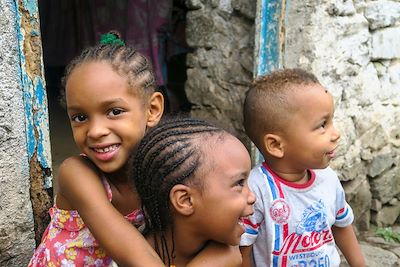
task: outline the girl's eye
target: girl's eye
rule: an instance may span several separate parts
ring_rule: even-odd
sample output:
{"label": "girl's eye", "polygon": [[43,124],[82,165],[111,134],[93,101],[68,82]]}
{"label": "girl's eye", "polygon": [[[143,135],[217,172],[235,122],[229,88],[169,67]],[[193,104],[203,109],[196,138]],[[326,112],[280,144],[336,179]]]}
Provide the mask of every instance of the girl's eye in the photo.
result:
{"label": "girl's eye", "polygon": [[320,128],[325,128],[326,126],[326,121],[324,121],[320,126]]}
{"label": "girl's eye", "polygon": [[87,116],[86,115],[78,114],[80,115],[75,115],[71,117],[71,119],[72,121],[80,123],[85,121],[87,120]]}
{"label": "girl's eye", "polygon": [[124,111],[120,109],[114,108],[110,110],[108,114],[108,116],[114,117],[112,116],[117,116],[123,113]]}

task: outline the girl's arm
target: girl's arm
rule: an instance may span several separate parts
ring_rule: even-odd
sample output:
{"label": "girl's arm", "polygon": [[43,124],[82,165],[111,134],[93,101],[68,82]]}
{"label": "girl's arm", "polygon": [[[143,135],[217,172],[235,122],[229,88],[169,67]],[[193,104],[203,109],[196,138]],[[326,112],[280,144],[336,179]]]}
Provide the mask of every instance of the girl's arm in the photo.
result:
{"label": "girl's arm", "polygon": [[241,254],[238,246],[231,246],[215,242],[209,242],[205,248],[196,255],[194,259],[186,266],[189,267],[205,267],[203,266],[212,267],[237,267],[241,266],[242,260]]}
{"label": "girl's arm", "polygon": [[58,180],[59,188],[57,199],[57,204],[60,208],[77,210],[84,222],[100,245],[104,248],[109,256],[120,265],[125,266],[164,266],[161,260],[137,229],[130,224],[114,207],[107,198],[106,192],[97,172],[90,164],[80,157],[71,157],[63,162],[60,167]]}
{"label": "girl's arm", "polygon": [[353,229],[352,225],[349,225],[345,227],[340,227],[332,226],[332,230],[336,244],[339,248],[345,257],[350,266],[355,267],[365,267],[365,261],[361,249],[359,245]]}

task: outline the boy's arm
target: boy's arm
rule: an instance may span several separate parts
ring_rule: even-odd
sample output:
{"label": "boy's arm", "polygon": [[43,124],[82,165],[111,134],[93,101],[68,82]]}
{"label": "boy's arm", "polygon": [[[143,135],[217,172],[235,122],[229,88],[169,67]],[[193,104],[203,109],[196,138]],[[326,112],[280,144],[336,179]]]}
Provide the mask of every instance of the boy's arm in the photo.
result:
{"label": "boy's arm", "polygon": [[361,249],[359,245],[353,229],[352,225],[345,226],[347,227],[342,227],[332,226],[332,230],[335,240],[336,244],[343,254],[351,267],[365,267],[365,261]]}
{"label": "boy's arm", "polygon": [[251,267],[251,263],[252,259],[251,260],[252,252],[252,245],[250,246],[241,246],[240,249],[242,256],[242,263],[241,267]]}
{"label": "boy's arm", "polygon": [[231,246],[215,242],[209,242],[206,247],[195,256],[186,267],[205,267],[203,266],[212,267],[237,267],[241,266],[242,261],[242,257],[238,246]]}

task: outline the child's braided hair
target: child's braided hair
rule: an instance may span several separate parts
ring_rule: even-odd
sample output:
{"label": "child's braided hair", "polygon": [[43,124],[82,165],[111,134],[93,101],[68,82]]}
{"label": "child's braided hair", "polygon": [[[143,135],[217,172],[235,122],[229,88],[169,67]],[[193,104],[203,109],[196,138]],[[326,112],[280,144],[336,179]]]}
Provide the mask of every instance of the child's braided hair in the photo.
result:
{"label": "child's braided hair", "polygon": [[165,231],[172,223],[169,200],[169,194],[172,187],[178,184],[183,184],[196,186],[201,190],[203,185],[196,173],[204,162],[204,159],[202,146],[206,145],[211,136],[215,136],[222,139],[225,131],[212,125],[205,121],[184,117],[166,118],[155,127],[149,130],[141,141],[137,148],[136,153],[131,163],[131,176],[142,203],[142,208],[145,213],[145,219],[146,225],[144,234],[153,233],[156,252],[165,260],[167,255],[169,264],[174,256],[174,246],[172,249],[171,257],[166,244],[165,235]]}
{"label": "child's braided hair", "polygon": [[110,64],[115,71],[121,75],[128,77],[128,81],[130,88],[134,88],[140,96],[150,96],[156,89],[156,83],[151,64],[148,59],[134,48],[125,44],[119,37],[118,33],[114,31],[110,31],[109,33],[102,35],[100,43],[98,45],[86,48],[81,54],[70,62],[66,68],[62,83],[64,90],[68,79],[74,69],[84,63],[102,61],[110,63]]}

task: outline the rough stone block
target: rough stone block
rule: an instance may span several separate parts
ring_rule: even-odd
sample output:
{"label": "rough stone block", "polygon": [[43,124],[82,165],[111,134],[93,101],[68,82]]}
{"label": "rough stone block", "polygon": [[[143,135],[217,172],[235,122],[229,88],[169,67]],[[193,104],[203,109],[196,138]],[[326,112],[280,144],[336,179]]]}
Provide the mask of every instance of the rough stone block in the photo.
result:
{"label": "rough stone block", "polygon": [[397,205],[391,206],[385,206],[379,211],[376,214],[373,218],[375,224],[379,226],[389,226],[393,225],[396,221],[400,214],[400,204],[398,203]]}
{"label": "rough stone block", "polygon": [[379,200],[375,199],[372,199],[371,202],[371,210],[377,211],[381,210],[382,206],[382,204]]}
{"label": "rough stone block", "polygon": [[391,168],[394,163],[394,159],[392,153],[391,147],[389,146],[385,146],[382,150],[375,154],[373,159],[370,164],[368,170],[368,175],[372,177],[376,177],[378,175]]}
{"label": "rough stone block", "polygon": [[364,14],[370,24],[369,26],[372,30],[386,27],[394,25],[400,17],[400,3],[396,3],[392,1],[380,0],[382,1],[376,1],[367,3],[366,5]]}
{"label": "rough stone block", "polygon": [[346,199],[351,207],[352,207],[355,219],[355,224],[360,228],[358,229],[364,231],[369,229],[369,217],[371,205],[371,197],[372,197],[367,179],[357,179],[350,182],[347,182],[343,184],[346,194]]}
{"label": "rough stone block", "polygon": [[236,0],[232,0],[232,5],[235,10],[237,10],[247,18],[252,20],[255,19],[256,11],[256,1],[248,1]]}
{"label": "rough stone block", "polygon": [[397,263],[397,257],[395,254],[391,252],[375,246],[372,246],[368,244],[362,243],[361,246],[362,251],[366,260],[366,266],[369,267],[385,266],[386,267],[394,267],[398,266]]}
{"label": "rough stone block", "polygon": [[187,18],[186,39],[189,46],[194,47],[205,47],[209,48],[212,47],[211,38],[212,34],[214,31],[214,23],[212,19],[210,19],[210,14],[202,9],[198,9],[200,10],[191,11],[187,13]]}
{"label": "rough stone block", "polygon": [[360,137],[361,142],[363,149],[367,149],[369,148],[374,151],[376,151],[387,144],[388,142],[388,138],[382,126],[377,124],[372,127]]}
{"label": "rough stone block", "polygon": [[200,0],[186,0],[185,3],[186,7],[190,10],[195,10],[199,9],[203,7],[203,5]]}
{"label": "rough stone block", "polygon": [[393,59],[400,58],[400,27],[389,27],[391,28],[386,28],[378,30],[372,33],[371,52],[371,56],[373,60],[384,59]]}
{"label": "rough stone block", "polygon": [[370,180],[371,191],[373,195],[373,198],[379,199],[383,203],[388,203],[392,199],[398,194],[400,193],[400,168],[396,167],[389,170],[384,173],[376,178]]}
{"label": "rough stone block", "polygon": [[354,6],[353,1],[349,1],[337,0],[335,1],[331,1],[333,2],[327,9],[328,14],[332,16],[346,16],[353,15],[355,12],[356,11]]}

